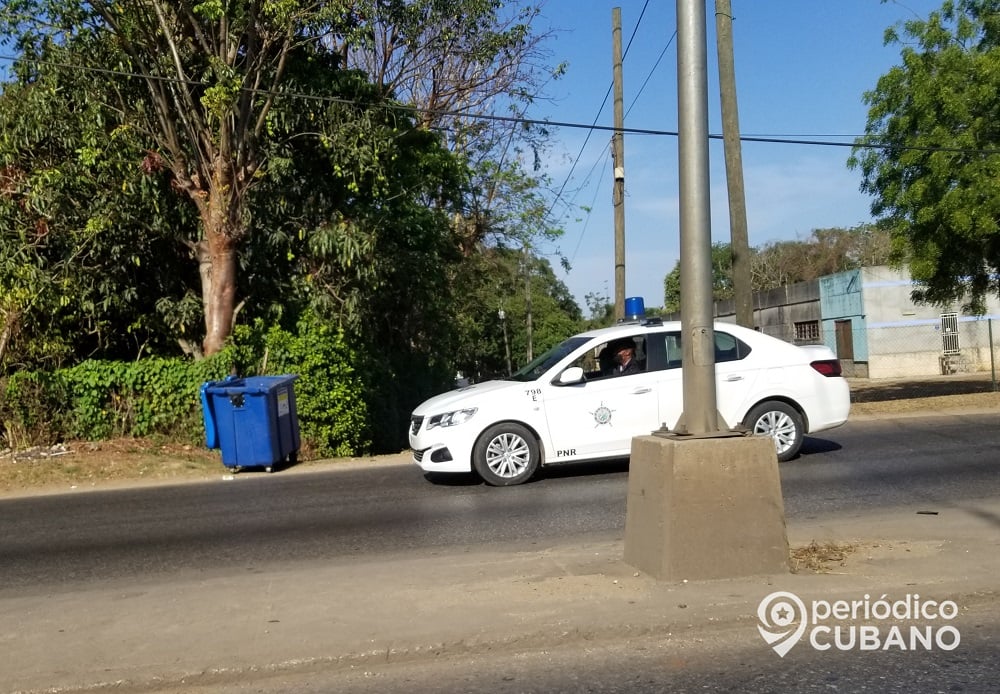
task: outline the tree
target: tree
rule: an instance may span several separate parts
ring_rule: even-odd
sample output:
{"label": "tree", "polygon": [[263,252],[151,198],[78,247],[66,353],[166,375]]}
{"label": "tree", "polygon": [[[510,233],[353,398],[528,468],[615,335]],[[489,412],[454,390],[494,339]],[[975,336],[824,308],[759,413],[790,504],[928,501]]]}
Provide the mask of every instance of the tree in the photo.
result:
{"label": "tree", "polygon": [[[733,287],[732,280],[732,249],[729,243],[717,242],[712,244],[711,253],[711,258],[713,285],[713,299],[717,301],[732,298]],[[680,281],[681,265],[678,259],[673,270],[664,278],[664,302],[663,311],[668,314],[681,311],[681,288]]]}
{"label": "tree", "polygon": [[[850,229],[835,228],[815,229],[806,240],[779,241],[751,248],[752,291],[760,291],[789,284],[814,280],[823,276],[860,267],[885,264],[889,257],[890,234],[887,230],[875,225],[863,224]],[[731,276],[731,251],[728,243],[717,243],[712,246],[713,298],[717,301],[732,298],[734,289]],[[665,278],[665,313],[680,312],[680,260]]]}
{"label": "tree", "polygon": [[[527,344],[528,291],[530,295],[533,352],[535,356],[580,330],[583,315],[568,289],[556,276],[547,260],[518,251],[496,246],[465,260],[456,279],[458,338],[455,347],[456,369],[478,381],[507,374],[506,353],[509,348],[514,371],[526,362]],[[505,335],[509,345],[503,344]]]}
{"label": "tree", "polygon": [[[120,127],[135,130],[150,140],[149,165],[172,173],[171,183],[196,210],[199,223],[196,237],[185,239],[196,258],[200,271],[205,331],[203,350],[209,354],[219,351],[232,329],[236,312],[239,251],[250,230],[248,198],[267,167],[263,144],[277,125],[274,112],[284,93],[305,89],[317,96],[331,95],[323,84],[336,81],[337,59],[323,41],[330,35],[351,32],[358,20],[338,2],[302,6],[277,0],[236,0],[226,3],[192,0],[147,0],[141,3],[111,3],[104,0],[9,0],[0,12],[0,28],[14,38],[24,60],[64,59],[79,69],[104,68],[103,84],[90,90],[86,97],[103,102]],[[294,64],[310,60],[327,78],[292,84],[289,78]]]}
{"label": "tree", "polygon": [[753,289],[759,291],[794,283],[814,280],[820,277],[860,267],[885,264],[888,259],[890,238],[887,230],[868,224],[863,224],[850,229],[836,228],[814,229],[807,239],[773,242],[753,249],[751,266]]}
{"label": "tree", "polygon": [[865,136],[858,139],[849,164],[862,170],[862,190],[873,196],[872,213],[890,228],[893,240],[892,261],[909,264],[911,276],[919,284],[913,299],[941,305],[964,299],[966,311],[982,312],[986,295],[1000,291],[1000,120],[1000,3],[995,0],[949,0],[925,19],[916,19],[886,31],[886,44],[901,44],[901,64],[888,71],[864,97],[869,110]]}
{"label": "tree", "polygon": [[194,268],[185,267],[174,249],[173,234],[194,228],[196,222],[183,206],[171,204],[176,195],[163,178],[146,174],[140,164],[148,149],[133,130],[115,127],[100,104],[86,97],[99,77],[92,72],[63,70],[43,63],[19,73],[23,79],[6,85],[0,97],[0,372],[16,367],[55,366],[79,354],[126,358],[163,348],[169,332],[155,305],[160,296],[183,292],[186,283],[197,280]]}
{"label": "tree", "polygon": [[590,329],[608,327],[614,324],[614,305],[610,297],[605,293],[590,292],[584,296],[589,315],[585,323],[585,329]]}
{"label": "tree", "polygon": [[393,0],[364,3],[365,29],[347,37],[339,48],[348,66],[363,69],[383,94],[415,108],[420,126],[440,133],[450,149],[468,163],[471,179],[465,210],[454,220],[466,255],[475,251],[480,243],[528,246],[534,237],[555,238],[560,232],[547,220],[548,208],[537,192],[548,182],[537,174],[542,151],[548,139],[549,130],[518,121],[527,107],[541,97],[546,83],[562,74],[564,66],[548,67],[548,55],[542,48],[549,32],[535,30],[542,12],[539,3],[521,0],[505,3],[494,0]]}
{"label": "tree", "polygon": [[[507,109],[515,115],[536,97],[548,75],[541,71],[540,38],[530,28],[539,8],[529,4],[512,10],[493,0],[437,0],[303,4],[272,0],[152,0],[115,4],[104,0],[9,0],[0,10],[0,34],[20,52],[19,73],[27,84],[45,62],[76,72],[98,69],[88,88],[74,97],[101,106],[106,135],[119,126],[144,141],[139,158],[152,173],[167,172],[171,188],[184,196],[198,224],[177,233],[197,260],[205,335],[201,345],[181,336],[188,351],[212,353],[221,347],[243,302],[248,248],[267,246],[274,229],[260,229],[262,195],[257,194],[275,174],[284,177],[288,150],[328,152],[340,148],[347,166],[333,167],[347,192],[340,200],[354,200],[379,188],[359,189],[358,177],[377,183],[385,172],[371,167],[392,166],[393,140],[364,139],[369,127],[384,134],[387,116],[409,129],[413,114],[382,108],[398,97],[418,109],[419,127],[445,136],[473,176],[461,212],[443,198],[430,203],[452,213],[466,253],[487,237],[524,239],[557,233],[538,211],[540,178],[526,174],[523,162],[544,132],[477,117]],[[335,213],[320,222],[321,239],[312,245],[338,251],[343,266],[357,269],[375,246],[349,215]],[[188,297],[161,302],[162,314],[190,323],[193,302]],[[364,89],[348,66],[365,69],[376,81]]]}

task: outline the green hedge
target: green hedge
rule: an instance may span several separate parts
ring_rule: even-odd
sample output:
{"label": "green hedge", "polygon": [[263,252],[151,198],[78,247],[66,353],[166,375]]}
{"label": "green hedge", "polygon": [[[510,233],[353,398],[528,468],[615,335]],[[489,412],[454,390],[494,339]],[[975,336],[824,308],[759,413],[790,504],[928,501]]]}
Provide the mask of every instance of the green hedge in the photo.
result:
{"label": "green hedge", "polygon": [[307,316],[301,321],[295,334],[276,327],[267,329],[261,324],[236,330],[231,345],[218,355],[199,361],[177,358],[147,358],[133,363],[89,360],[51,373],[18,372],[0,381],[0,435],[3,446],[17,448],[72,439],[96,440],[125,436],[156,436],[204,445],[204,430],[199,390],[203,382],[217,380],[235,371],[241,375],[296,374],[295,391],[302,437],[313,453],[321,457],[365,454],[370,449],[371,435],[362,381],[354,371],[355,355],[338,332]]}
{"label": "green hedge", "polygon": [[66,439],[96,440],[124,436],[144,437],[158,435],[193,442],[200,439],[203,429],[198,391],[202,382],[219,378],[227,372],[223,358],[215,358],[196,362],[182,359],[148,358],[137,362],[88,360],[72,367],[50,373],[36,372],[17,372],[0,384],[4,400],[0,404],[0,420],[7,445],[13,447],[49,443]]}

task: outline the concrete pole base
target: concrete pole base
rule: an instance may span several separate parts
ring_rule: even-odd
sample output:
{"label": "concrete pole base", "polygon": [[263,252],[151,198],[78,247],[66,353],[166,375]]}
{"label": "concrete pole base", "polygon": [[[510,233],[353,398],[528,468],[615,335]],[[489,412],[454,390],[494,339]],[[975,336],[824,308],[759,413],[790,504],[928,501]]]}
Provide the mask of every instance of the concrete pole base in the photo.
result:
{"label": "concrete pole base", "polygon": [[627,497],[624,562],[659,580],[671,581],[730,578],[788,572],[788,546],[778,465],[773,442],[769,437],[674,439],[643,435],[632,440]]}

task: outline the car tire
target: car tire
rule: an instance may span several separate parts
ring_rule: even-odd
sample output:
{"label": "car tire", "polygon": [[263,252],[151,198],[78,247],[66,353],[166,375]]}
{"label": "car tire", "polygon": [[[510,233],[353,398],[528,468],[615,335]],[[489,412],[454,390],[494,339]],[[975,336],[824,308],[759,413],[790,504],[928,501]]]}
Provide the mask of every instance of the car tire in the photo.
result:
{"label": "car tire", "polygon": [[476,442],[473,452],[473,463],[476,471],[485,482],[492,486],[510,486],[524,483],[534,475],[540,465],[540,452],[539,445],[533,434],[524,426],[513,422],[494,425],[485,431]]}
{"label": "car tire", "polygon": [[786,403],[778,401],[766,401],[753,408],[744,420],[744,424],[753,434],[771,436],[774,440],[778,461],[785,462],[797,456],[801,447],[804,437],[804,422],[800,413],[793,407]]}

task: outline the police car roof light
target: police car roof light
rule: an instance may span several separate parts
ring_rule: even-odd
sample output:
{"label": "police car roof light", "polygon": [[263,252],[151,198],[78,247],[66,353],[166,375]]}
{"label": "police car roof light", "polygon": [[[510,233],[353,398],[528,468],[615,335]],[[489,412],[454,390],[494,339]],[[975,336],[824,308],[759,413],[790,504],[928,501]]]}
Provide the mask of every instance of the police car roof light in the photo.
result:
{"label": "police car roof light", "polygon": [[641,297],[627,297],[624,304],[625,321],[629,322],[634,321],[641,321],[645,318],[644,299]]}

